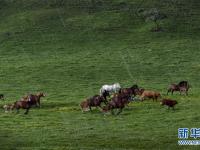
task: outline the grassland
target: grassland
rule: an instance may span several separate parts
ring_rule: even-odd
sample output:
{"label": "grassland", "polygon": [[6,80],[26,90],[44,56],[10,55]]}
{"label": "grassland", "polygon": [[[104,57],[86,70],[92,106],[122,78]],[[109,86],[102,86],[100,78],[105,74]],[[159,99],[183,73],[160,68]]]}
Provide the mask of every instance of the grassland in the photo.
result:
{"label": "grassland", "polygon": [[[200,82],[199,77],[200,63],[199,58],[200,54],[199,25],[200,4],[197,0],[187,1],[172,1],[168,0],[162,1],[155,0],[142,3],[136,0],[132,1],[127,0],[107,1],[97,8],[93,9],[88,0],[65,1],[62,5],[53,1],[25,0],[17,1],[2,1],[0,7],[0,62],[1,66],[0,73],[0,92],[5,94],[6,101],[0,102],[0,106],[16,101],[25,94],[43,91],[48,95],[42,101],[42,107],[31,109],[29,115],[24,115],[22,109],[19,114],[13,113],[4,113],[2,108],[0,114],[0,148],[4,150],[9,149],[25,150],[40,149],[106,149],[198,149],[198,146],[177,146],[177,130],[181,127],[191,128],[200,126],[200,116],[199,111],[200,105],[199,98]],[[170,111],[155,102],[148,101],[131,103],[119,116],[105,115],[97,110],[86,113],[81,112],[79,104],[83,99],[98,93],[100,87],[104,84],[110,84],[118,81],[124,87],[128,87],[136,83],[140,86],[149,89],[160,91],[164,97],[169,97],[175,99],[179,102],[175,111]],[[134,12],[136,7],[149,8],[157,7],[169,17],[161,22],[164,31],[160,32],[149,32],[154,23],[144,21],[136,16]],[[188,80],[192,86],[189,96],[180,96],[176,94],[172,96],[166,96],[166,89],[169,84],[181,80]]]}

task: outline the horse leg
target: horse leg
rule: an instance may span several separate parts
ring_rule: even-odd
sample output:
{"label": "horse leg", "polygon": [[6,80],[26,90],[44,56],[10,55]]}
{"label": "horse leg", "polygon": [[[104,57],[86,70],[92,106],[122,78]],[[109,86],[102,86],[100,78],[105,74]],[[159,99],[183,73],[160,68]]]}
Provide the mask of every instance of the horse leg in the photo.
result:
{"label": "horse leg", "polygon": [[16,111],[17,115],[19,112],[19,108],[16,108],[17,112]]}
{"label": "horse leg", "polygon": [[100,92],[100,97],[102,94],[102,89],[101,87],[99,94]]}
{"label": "horse leg", "polygon": [[97,107],[96,105],[96,108],[99,107],[102,109],[102,107],[100,103]]}
{"label": "horse leg", "polygon": [[26,110],[27,111],[23,114],[28,114],[30,108],[29,106]]}
{"label": "horse leg", "polygon": [[38,100],[37,105],[40,109],[41,106],[40,105],[40,100]]}
{"label": "horse leg", "polygon": [[117,114],[118,115],[122,112],[122,108],[120,108]]}
{"label": "horse leg", "polygon": [[114,112],[112,108],[111,110],[111,114],[114,115]]}
{"label": "horse leg", "polygon": [[89,106],[90,111],[92,111],[91,106]]}
{"label": "horse leg", "polygon": [[168,89],[167,94],[167,96],[169,92],[172,92],[172,89]]}
{"label": "horse leg", "polygon": [[158,97],[156,95],[155,101],[157,102]]}

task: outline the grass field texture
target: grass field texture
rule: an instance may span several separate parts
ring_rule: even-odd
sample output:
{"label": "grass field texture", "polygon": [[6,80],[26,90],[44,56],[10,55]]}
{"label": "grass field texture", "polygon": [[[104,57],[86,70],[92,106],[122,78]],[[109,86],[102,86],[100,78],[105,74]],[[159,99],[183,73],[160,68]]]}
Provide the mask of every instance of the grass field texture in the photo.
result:
{"label": "grass field texture", "polygon": [[[88,0],[59,1],[33,0],[28,1],[22,0],[17,1],[3,0],[0,4],[0,65],[0,92],[6,96],[6,100],[0,102],[0,149],[33,150],[60,149],[106,149],[117,149],[121,150],[128,149],[167,149],[171,150],[178,149],[199,149],[199,146],[178,146],[178,128],[184,127],[191,128],[200,128],[200,96],[199,92],[200,88],[200,62],[199,58],[200,54],[199,26],[200,2],[196,0],[187,1],[165,0],[161,1],[155,0],[144,2],[137,0],[115,0],[102,1],[101,5],[95,6]],[[79,104],[84,99],[99,93],[100,87],[105,84],[112,84],[118,81],[122,87],[129,87],[136,84],[144,88],[161,92],[162,96],[177,100],[178,104],[175,111],[169,110],[165,107],[161,107],[158,102],[147,101],[141,102],[132,102],[119,116],[105,115],[95,108],[92,112],[82,113]],[[18,114],[14,113],[4,113],[2,106],[8,103],[12,103],[29,93],[36,93],[40,91],[44,92],[47,96],[42,99],[41,108],[33,108],[28,115],[24,115],[24,109]],[[157,8],[167,15],[167,19],[161,20],[162,32],[153,32],[149,31],[155,25],[151,22],[146,22],[134,14],[138,8]],[[189,96],[180,96],[178,92],[172,96],[166,94],[168,85],[182,80],[188,80],[192,87],[189,92]]]}

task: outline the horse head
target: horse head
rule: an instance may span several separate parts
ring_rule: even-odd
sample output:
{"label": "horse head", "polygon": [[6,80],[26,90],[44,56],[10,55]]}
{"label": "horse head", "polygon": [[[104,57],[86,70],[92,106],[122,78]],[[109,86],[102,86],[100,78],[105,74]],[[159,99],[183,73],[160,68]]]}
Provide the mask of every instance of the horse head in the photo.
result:
{"label": "horse head", "polygon": [[43,97],[47,96],[43,93],[41,92],[36,95],[39,97]]}

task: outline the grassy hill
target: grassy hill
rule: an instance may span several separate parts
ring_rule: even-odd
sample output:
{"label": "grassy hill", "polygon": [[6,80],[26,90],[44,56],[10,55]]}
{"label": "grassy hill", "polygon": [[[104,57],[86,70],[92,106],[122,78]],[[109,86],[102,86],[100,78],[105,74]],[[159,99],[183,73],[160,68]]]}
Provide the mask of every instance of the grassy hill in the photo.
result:
{"label": "grassy hill", "polygon": [[[100,0],[96,1],[82,0],[56,0],[16,0],[1,0],[0,5],[0,62],[1,66],[0,73],[0,93],[6,94],[6,102],[0,102],[0,106],[16,101],[24,95],[41,91],[48,95],[42,101],[41,109],[34,108],[30,110],[30,114],[24,115],[22,109],[20,114],[12,113],[4,113],[2,108],[0,115],[0,147],[4,149],[17,149],[21,150],[34,149],[158,149],[196,149],[196,146],[177,146],[177,129],[183,127],[191,128],[200,126],[199,104],[199,97],[200,84],[199,75],[200,63],[199,58],[200,54],[199,25],[200,4],[198,0],[185,1],[165,0],[161,1],[155,0],[148,1],[130,0]],[[110,84],[118,82],[124,87],[128,87],[136,83],[140,86],[149,89],[160,91],[164,97],[176,99],[179,103],[174,112],[166,109],[155,102],[149,101],[132,103],[118,116],[104,115],[97,110],[83,114],[78,105],[85,98],[98,94],[100,87],[104,84]],[[156,7],[168,17],[161,21],[163,32],[153,32],[149,31],[155,26],[152,22],[145,22],[142,18],[138,17],[136,12],[141,8],[147,10]],[[166,89],[170,83],[178,82],[182,80],[188,80],[192,86],[189,96],[181,96],[177,93],[173,96],[166,96]]]}

